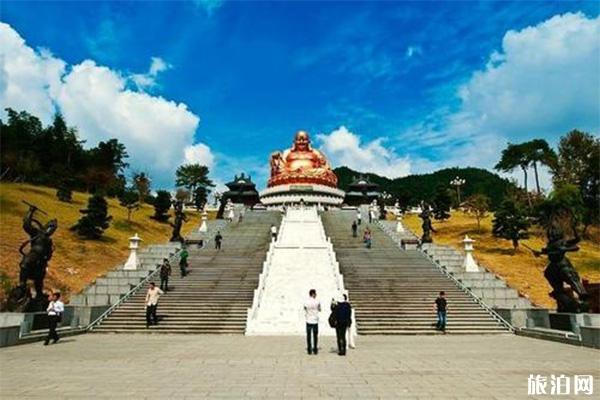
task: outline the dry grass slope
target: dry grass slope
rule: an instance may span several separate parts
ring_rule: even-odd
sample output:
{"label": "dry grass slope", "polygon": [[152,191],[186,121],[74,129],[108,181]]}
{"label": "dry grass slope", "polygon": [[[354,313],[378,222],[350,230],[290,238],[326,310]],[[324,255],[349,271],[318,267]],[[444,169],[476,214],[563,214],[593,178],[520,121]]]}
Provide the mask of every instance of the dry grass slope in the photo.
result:
{"label": "dry grass slope", "polygon": [[[462,249],[461,241],[466,233],[476,241],[474,255],[478,262],[492,272],[501,277],[511,286],[538,305],[549,308],[555,308],[555,302],[548,294],[551,290],[543,275],[547,260],[544,256],[537,258],[532,255],[531,251],[521,246],[514,255],[510,241],[500,239],[492,236],[491,231],[493,215],[489,215],[481,222],[481,232],[477,232],[477,224],[475,218],[461,212],[453,212],[451,218],[444,222],[434,221],[434,227],[438,232],[433,234],[434,242]],[[581,241],[580,246],[581,250],[576,253],[571,253],[569,257],[583,279],[587,279],[593,282],[600,282],[600,248],[598,244],[598,230],[594,234],[594,241]],[[528,240],[521,241],[533,249],[541,249],[545,244],[544,233],[536,229]],[[404,217],[405,226],[417,234],[422,234],[421,221],[415,214]]]}
{"label": "dry grass slope", "polygon": [[[128,255],[128,238],[137,232],[144,241],[142,245],[164,243],[170,238],[171,228],[168,223],[160,223],[150,218],[154,210],[151,205],[144,205],[137,211],[133,213],[131,222],[127,221],[127,210],[115,199],[107,199],[109,206],[109,215],[113,215],[113,220],[100,241],[83,240],[68,229],[81,217],[79,210],[86,207],[89,194],[74,192],[72,203],[59,202],[55,195],[56,189],[23,184],[0,183],[0,273],[9,278],[13,283],[17,281],[18,276],[20,256],[18,248],[28,237],[22,228],[22,218],[28,207],[20,201],[24,199],[49,213],[49,217],[39,215],[40,218],[58,218],[59,228],[53,237],[55,250],[48,267],[46,287],[61,290],[68,298],[69,294],[78,292],[99,276],[118,265],[124,263]],[[189,221],[183,226],[184,234],[199,225],[200,219],[198,213],[188,214]],[[0,297],[4,296],[4,290],[0,288]]]}

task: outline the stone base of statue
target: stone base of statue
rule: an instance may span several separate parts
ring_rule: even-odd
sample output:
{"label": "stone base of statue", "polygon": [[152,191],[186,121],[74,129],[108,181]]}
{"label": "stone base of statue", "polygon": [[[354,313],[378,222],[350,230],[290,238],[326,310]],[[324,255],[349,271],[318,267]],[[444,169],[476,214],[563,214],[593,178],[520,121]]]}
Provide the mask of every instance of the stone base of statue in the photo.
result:
{"label": "stone base of statue", "polygon": [[585,326],[600,328],[600,314],[584,313],[571,313],[557,312],[549,314],[550,328],[565,331],[570,331],[576,334],[580,334],[580,327]]}
{"label": "stone base of statue", "polygon": [[259,196],[262,204],[268,207],[296,204],[332,206],[340,207],[345,197],[345,192],[341,190],[327,186],[318,184],[284,184],[270,187],[260,192]]}

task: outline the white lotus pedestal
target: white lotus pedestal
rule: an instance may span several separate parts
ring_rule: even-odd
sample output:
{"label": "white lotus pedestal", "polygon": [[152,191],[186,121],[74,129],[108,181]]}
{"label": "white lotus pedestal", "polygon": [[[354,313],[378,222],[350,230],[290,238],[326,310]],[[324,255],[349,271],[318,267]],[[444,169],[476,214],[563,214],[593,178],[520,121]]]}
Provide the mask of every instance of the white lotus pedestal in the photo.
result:
{"label": "white lotus pedestal", "polygon": [[137,233],[134,236],[129,238],[130,246],[129,244],[130,254],[128,259],[124,265],[123,270],[137,270],[140,264],[139,259],[137,255],[137,251],[139,247],[139,244],[142,240]]}
{"label": "white lotus pedestal", "polygon": [[463,267],[466,272],[479,272],[479,268],[477,264],[472,255],[473,250],[474,250],[473,246],[474,240],[465,235],[465,237],[462,242],[464,243],[465,257],[463,263]]}

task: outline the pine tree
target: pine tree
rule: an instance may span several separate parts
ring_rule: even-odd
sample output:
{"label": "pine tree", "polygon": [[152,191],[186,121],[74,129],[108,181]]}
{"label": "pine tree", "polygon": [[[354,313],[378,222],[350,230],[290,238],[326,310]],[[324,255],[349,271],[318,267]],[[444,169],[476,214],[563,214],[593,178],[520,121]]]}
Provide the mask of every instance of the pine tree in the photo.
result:
{"label": "pine tree", "polygon": [[169,216],[167,214],[171,206],[171,195],[168,191],[162,190],[158,190],[156,197],[154,200],[155,215],[151,217],[159,221],[164,221],[168,220]]}
{"label": "pine tree", "polygon": [[496,237],[502,238],[507,240],[511,240],[515,251],[519,245],[519,240],[524,239],[528,237],[528,229],[530,225],[525,208],[517,200],[510,198],[506,198],[501,204],[495,213],[495,217],[493,221],[492,234]]}
{"label": "pine tree", "polygon": [[70,203],[72,199],[72,191],[70,186],[66,181],[62,181],[57,190],[56,195],[59,201],[65,202],[69,202]]}
{"label": "pine tree", "polygon": [[133,188],[128,188],[123,193],[120,198],[120,205],[126,208],[128,213],[128,221],[131,221],[131,216],[133,212],[139,209],[140,205],[140,198],[139,194],[137,190]]}
{"label": "pine tree", "polygon": [[95,194],[89,198],[87,208],[80,211],[83,215],[75,225],[71,227],[71,230],[76,231],[81,236],[88,239],[99,239],[102,235],[104,230],[108,228],[112,217],[108,215],[108,206],[106,201],[102,195],[98,194]]}
{"label": "pine tree", "polygon": [[441,185],[437,189],[434,197],[432,202],[433,206],[434,218],[437,220],[445,220],[450,218],[450,208],[452,200],[447,188]]}

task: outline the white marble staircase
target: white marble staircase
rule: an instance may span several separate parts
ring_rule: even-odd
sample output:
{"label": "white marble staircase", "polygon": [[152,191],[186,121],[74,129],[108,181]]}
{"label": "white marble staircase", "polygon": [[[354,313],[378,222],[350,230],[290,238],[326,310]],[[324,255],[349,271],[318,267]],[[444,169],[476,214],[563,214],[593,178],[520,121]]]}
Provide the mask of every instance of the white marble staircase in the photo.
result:
{"label": "white marble staircase", "polygon": [[318,298],[323,306],[319,326],[319,335],[334,335],[335,331],[327,323],[331,298],[339,299],[345,290],[343,281],[330,240],[326,236],[320,217],[315,207],[289,208],[281,223],[277,240],[272,242],[259,279],[259,285],[255,292],[252,306],[248,311],[246,335],[305,335],[305,325],[303,304],[307,300],[309,289],[316,289]]}

